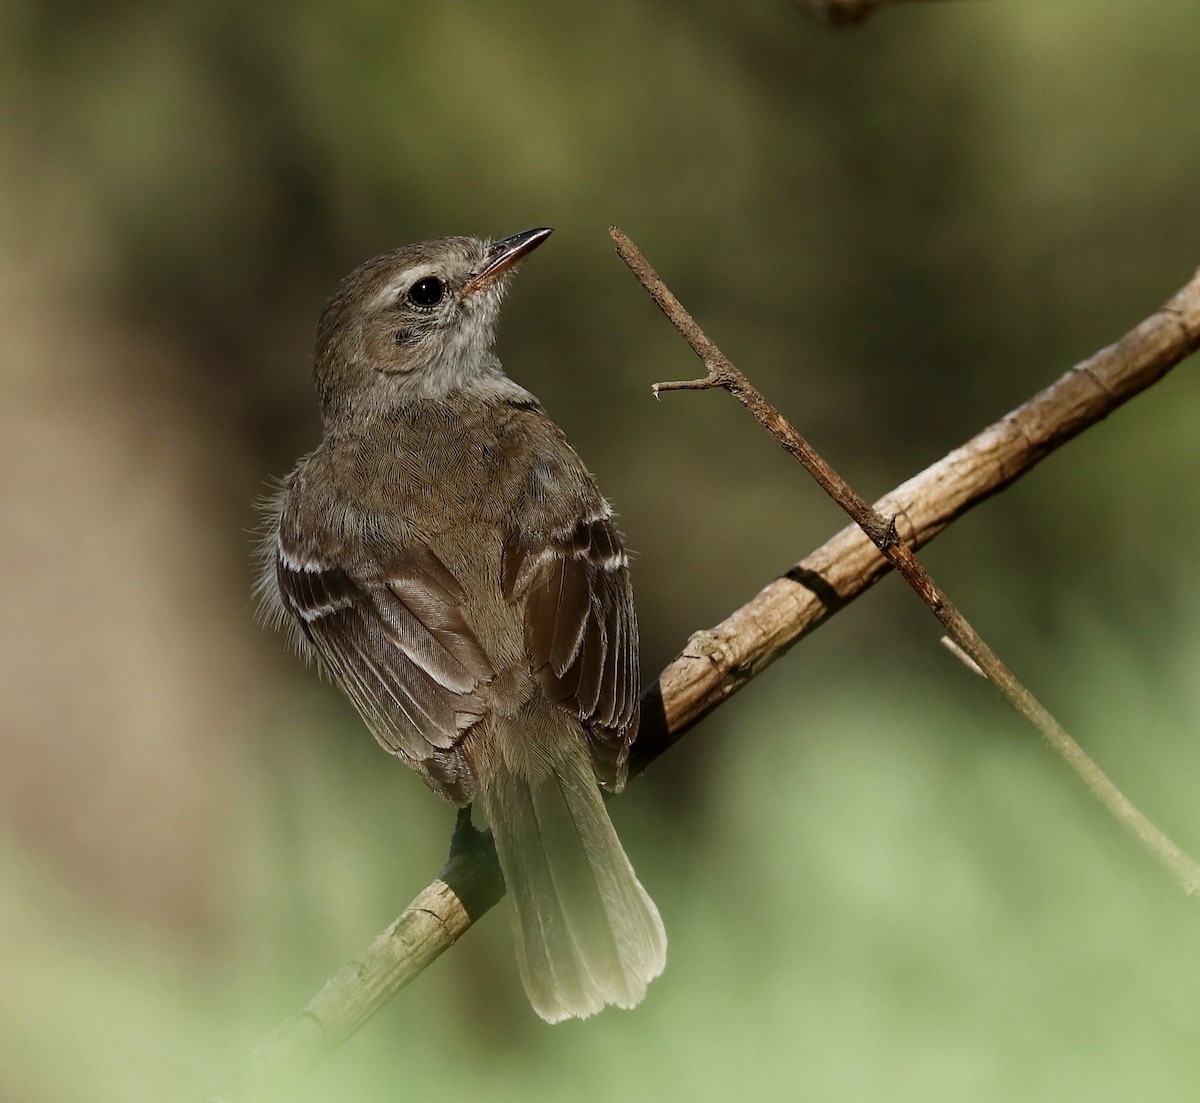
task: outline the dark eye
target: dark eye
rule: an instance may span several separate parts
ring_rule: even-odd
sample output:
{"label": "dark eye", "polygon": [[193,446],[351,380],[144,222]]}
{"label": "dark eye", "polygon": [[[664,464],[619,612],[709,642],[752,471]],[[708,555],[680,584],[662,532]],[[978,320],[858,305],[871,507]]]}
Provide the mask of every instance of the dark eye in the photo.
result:
{"label": "dark eye", "polygon": [[441,280],[435,277],[425,277],[413,284],[408,293],[409,300],[416,305],[423,307],[431,307],[436,305],[442,300],[445,290],[445,286]]}

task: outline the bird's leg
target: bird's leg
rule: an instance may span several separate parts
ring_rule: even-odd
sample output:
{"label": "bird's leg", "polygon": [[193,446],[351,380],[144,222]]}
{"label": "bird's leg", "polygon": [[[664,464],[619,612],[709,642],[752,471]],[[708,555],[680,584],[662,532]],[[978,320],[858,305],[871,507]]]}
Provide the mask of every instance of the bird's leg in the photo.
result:
{"label": "bird's leg", "polygon": [[479,916],[499,900],[504,892],[504,882],[490,831],[481,831],[474,826],[471,819],[471,805],[458,809],[455,827],[452,835],[448,862],[439,876],[457,895],[472,918]]}
{"label": "bird's leg", "polygon": [[468,804],[457,809],[456,823],[452,833],[450,853],[451,858],[461,851],[472,849],[476,842],[479,833],[472,823],[471,811],[472,805]]}
{"label": "bird's leg", "polygon": [[451,837],[449,861],[453,863],[456,858],[476,861],[498,869],[498,863],[490,831],[482,831],[473,824],[471,813],[472,805],[469,804],[458,809],[455,826]]}

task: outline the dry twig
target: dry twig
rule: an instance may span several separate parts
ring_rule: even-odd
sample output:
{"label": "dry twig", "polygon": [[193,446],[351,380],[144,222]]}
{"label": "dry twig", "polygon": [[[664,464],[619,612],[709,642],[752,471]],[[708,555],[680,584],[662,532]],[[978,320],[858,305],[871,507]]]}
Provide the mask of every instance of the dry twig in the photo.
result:
{"label": "dry twig", "polygon": [[894,517],[881,514],[860,497],[707,337],[630,240],[614,226],[610,232],[621,257],[703,362],[708,375],[701,379],[654,384],[654,391],[724,389],[738,399],[789,453],[801,462],[821,487],[845,511],[937,617],[951,637],[1012,706],[1035,727],[1107,808],[1176,877],[1188,895],[1200,891],[1200,866],[1139,811],[991,649],[920,563],[911,547],[900,538]]}
{"label": "dry twig", "polygon": [[311,1001],[298,1013],[278,1027],[222,1086],[207,1097],[204,1103],[247,1103],[274,1098],[354,1034],[367,1020],[456,941],[470,925],[502,898],[505,889],[489,834],[471,828],[469,815],[460,815],[451,843],[450,858],[441,872],[371,944],[360,958],[346,965],[331,976]]}
{"label": "dry twig", "polygon": [[[1020,478],[1058,448],[1155,383],[1200,346],[1200,270],[1169,301],[1116,342],[1076,365],[1040,393],[874,503],[874,512],[893,520],[902,540],[914,550],[921,548],[961,515]],[[643,695],[641,721],[630,772],[641,770],[709,713],[836,612],[873,586],[891,567],[857,524],[849,525],[713,628],[697,632]]]}

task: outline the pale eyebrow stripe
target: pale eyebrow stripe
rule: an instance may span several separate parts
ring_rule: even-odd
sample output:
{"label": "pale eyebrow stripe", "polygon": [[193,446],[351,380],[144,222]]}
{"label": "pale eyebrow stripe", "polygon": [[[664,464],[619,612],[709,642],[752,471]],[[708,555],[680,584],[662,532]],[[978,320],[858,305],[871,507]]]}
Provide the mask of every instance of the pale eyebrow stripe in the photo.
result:
{"label": "pale eyebrow stripe", "polygon": [[443,278],[440,268],[433,264],[424,264],[408,269],[387,283],[366,305],[367,312],[374,311],[395,297],[402,290],[406,289],[423,277],[433,275]]}

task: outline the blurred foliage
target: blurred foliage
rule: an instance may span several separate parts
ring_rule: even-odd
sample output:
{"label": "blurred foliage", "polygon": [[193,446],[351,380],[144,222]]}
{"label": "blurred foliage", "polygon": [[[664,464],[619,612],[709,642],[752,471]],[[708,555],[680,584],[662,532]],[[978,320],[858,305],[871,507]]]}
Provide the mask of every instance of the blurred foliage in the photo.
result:
{"label": "blurred foliage", "polygon": [[[564,9],[541,2],[150,4],[14,0],[0,9],[0,273],[5,295],[3,506],[12,515],[0,722],[11,735],[0,832],[0,1099],[154,1101],[198,1094],[390,919],[439,867],[451,815],[376,749],[343,702],[253,627],[248,609],[250,500],[317,438],[306,363],[321,301],[354,263],[402,242],[447,233],[503,234],[545,223],[558,231],[516,280],[500,331],[501,357],[564,426],[620,510],[636,564],[647,678],[697,629],[714,623],[843,524],[842,518],[731,401],[715,394],[648,399],[650,382],[697,373],[690,355],[613,255],[605,227],[625,228],[722,348],[868,496],[886,491],[1151,312],[1200,264],[1200,10],[1192,0],[899,4],[856,30],[832,34],[788,5],[632,0]],[[491,916],[321,1070],[295,1100],[487,1093],[490,1099],[1191,1099],[1199,1072],[1194,911],[1005,709],[944,657],[925,611],[889,581],[753,684],[612,806],[619,828],[669,924],[671,963],[640,1010],[547,1029],[524,1006],[501,913]],[[1146,811],[1195,853],[1200,847],[1195,808],[1197,686],[1195,373],[1186,367],[947,533],[926,554],[931,570],[1006,659]]]}

